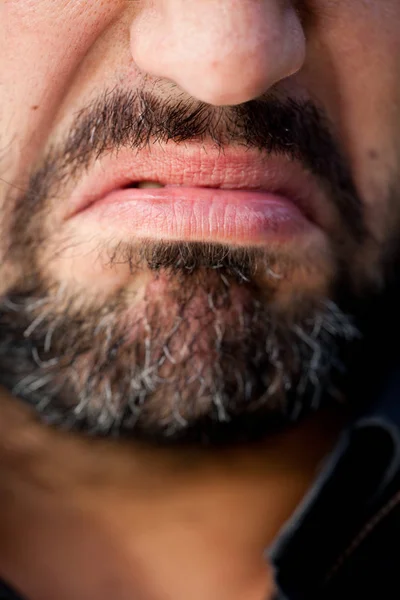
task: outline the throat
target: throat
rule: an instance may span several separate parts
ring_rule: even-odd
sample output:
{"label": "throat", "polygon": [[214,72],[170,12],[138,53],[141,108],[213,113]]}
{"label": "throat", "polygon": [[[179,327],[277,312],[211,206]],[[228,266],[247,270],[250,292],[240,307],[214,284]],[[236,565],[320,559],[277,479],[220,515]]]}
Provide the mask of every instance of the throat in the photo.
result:
{"label": "throat", "polygon": [[[0,522],[3,537],[0,552],[1,576],[31,600],[56,597],[62,600],[73,598],[108,600],[111,585],[115,600],[127,600],[133,596],[145,600],[164,600],[171,597],[175,600],[239,600],[245,599],[263,600],[272,598],[274,586],[271,567],[265,559],[265,552],[277,537],[282,526],[290,517],[314,479],[321,459],[332,449],[344,416],[330,412],[321,414],[279,436],[270,438],[268,442],[221,450],[217,453],[212,450],[149,448],[141,445],[81,438],[46,428],[35,421],[29,436],[25,435],[28,420],[20,421],[17,428],[8,426],[9,435],[17,434],[21,444],[16,455],[15,446],[4,443],[2,461],[5,467],[1,485],[18,489],[23,485],[24,493],[4,505]],[[22,446],[35,439],[36,461],[22,460],[33,449]],[[14,448],[11,457],[7,448]]]}

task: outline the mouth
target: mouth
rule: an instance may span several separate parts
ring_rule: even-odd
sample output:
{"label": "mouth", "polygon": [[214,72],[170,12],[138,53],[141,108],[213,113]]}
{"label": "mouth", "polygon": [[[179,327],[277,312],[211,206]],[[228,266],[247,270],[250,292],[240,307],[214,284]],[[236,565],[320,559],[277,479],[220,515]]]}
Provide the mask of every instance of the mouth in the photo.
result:
{"label": "mouth", "polygon": [[185,241],[219,243],[234,245],[264,245],[273,242],[285,242],[327,226],[329,221],[329,209],[321,187],[312,175],[298,163],[284,156],[270,156],[237,148],[225,150],[187,145],[183,147],[169,144],[165,147],[156,147],[137,153],[122,150],[117,156],[108,156],[101,159],[87,172],[75,191],[65,220],[76,223],[84,220],[85,226],[105,235],[117,236],[123,241],[146,239],[169,241]]}

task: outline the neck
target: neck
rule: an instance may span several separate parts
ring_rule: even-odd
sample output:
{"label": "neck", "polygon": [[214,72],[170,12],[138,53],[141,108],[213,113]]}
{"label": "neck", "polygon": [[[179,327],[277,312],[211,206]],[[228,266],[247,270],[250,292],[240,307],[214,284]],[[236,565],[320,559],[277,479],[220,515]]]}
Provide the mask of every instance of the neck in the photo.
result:
{"label": "neck", "polygon": [[224,450],[150,449],[140,445],[86,439],[50,429],[38,423],[27,409],[14,400],[1,399],[1,409],[4,416],[0,427],[2,475],[0,485],[2,508],[0,519],[0,575],[30,600],[108,600],[110,593],[115,600],[135,599],[146,600],[205,600],[263,600],[270,597],[273,589],[272,574],[263,554],[300,501],[314,478],[320,461],[332,448],[343,419],[327,413],[316,416],[287,432],[256,445]]}

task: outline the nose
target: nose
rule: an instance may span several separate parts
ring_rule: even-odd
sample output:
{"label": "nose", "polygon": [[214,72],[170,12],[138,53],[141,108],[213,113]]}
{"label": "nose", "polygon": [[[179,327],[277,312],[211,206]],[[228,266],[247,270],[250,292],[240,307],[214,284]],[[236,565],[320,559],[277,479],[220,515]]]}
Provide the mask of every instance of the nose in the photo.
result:
{"label": "nose", "polygon": [[298,71],[305,60],[305,37],[299,17],[290,0],[150,0],[133,21],[131,28],[131,51],[135,62],[141,71],[173,82],[194,98],[213,105],[233,105],[242,103],[260,96],[269,90],[274,84]]}

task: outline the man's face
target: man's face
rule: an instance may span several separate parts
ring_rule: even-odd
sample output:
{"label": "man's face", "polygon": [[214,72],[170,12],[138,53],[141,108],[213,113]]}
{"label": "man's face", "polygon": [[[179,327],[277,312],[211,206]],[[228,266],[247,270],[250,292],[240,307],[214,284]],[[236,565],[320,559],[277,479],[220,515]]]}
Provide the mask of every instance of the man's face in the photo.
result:
{"label": "man's face", "polygon": [[225,436],[247,437],[290,422],[330,400],[342,349],[355,338],[359,303],[386,290],[389,267],[397,257],[396,242],[400,224],[400,3],[396,0],[228,0],[82,1],[48,0],[0,0],[0,101],[1,321],[0,380],[19,396],[35,404],[46,418],[100,433],[124,432],[161,439],[221,439]]}

